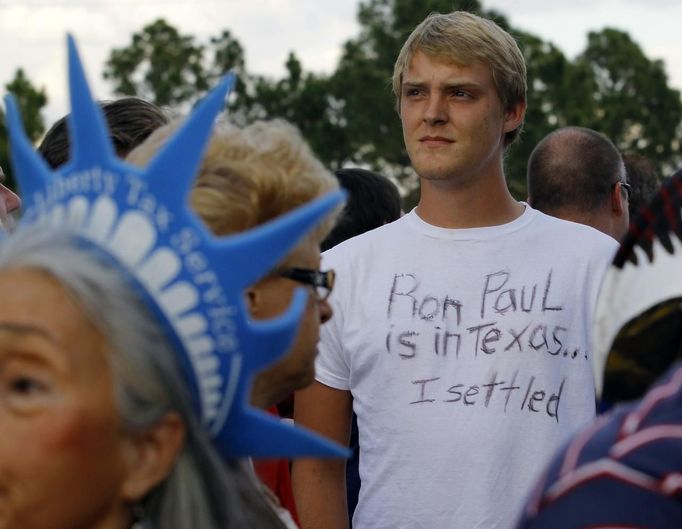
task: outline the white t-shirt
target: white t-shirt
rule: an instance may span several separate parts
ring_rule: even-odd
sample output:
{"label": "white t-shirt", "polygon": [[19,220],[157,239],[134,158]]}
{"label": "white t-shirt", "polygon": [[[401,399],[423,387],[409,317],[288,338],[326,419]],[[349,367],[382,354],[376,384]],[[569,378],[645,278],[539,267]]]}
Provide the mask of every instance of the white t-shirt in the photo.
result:
{"label": "white t-shirt", "polygon": [[446,229],[427,224],[413,211],[395,222],[342,243],[324,254],[323,267],[337,270],[337,283],[331,299],[335,316],[322,329],[316,376],[322,384],[352,392],[359,428],[361,491],[353,523],[354,529],[450,529],[512,528],[527,494],[552,453],[575,431],[594,417],[595,403],[590,351],[591,321],[601,279],[616,249],[616,241],[592,228],[552,218],[527,206],[523,215],[508,224],[488,228]]}

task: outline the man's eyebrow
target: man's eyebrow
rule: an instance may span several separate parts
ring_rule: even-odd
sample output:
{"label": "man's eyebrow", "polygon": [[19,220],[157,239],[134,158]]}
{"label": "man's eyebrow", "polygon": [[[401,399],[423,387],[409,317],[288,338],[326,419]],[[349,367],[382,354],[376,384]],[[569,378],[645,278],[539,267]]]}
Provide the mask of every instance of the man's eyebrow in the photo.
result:
{"label": "man's eyebrow", "polygon": [[[482,88],[481,84],[475,82],[469,81],[453,81],[440,84],[439,83],[439,87],[443,89],[463,89],[474,90]],[[405,80],[402,84],[403,87],[423,87],[429,84],[429,83],[425,81],[415,80]]]}
{"label": "man's eyebrow", "polygon": [[478,83],[470,81],[464,81],[460,82],[455,81],[451,82],[443,83],[442,87],[449,89],[466,89],[470,90],[481,89],[481,85]]}

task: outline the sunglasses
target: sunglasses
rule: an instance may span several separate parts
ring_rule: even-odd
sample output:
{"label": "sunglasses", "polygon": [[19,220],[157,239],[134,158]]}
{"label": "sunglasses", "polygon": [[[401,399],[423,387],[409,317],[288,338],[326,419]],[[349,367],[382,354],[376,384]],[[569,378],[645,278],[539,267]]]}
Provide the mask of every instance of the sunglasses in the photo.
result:
{"label": "sunglasses", "polygon": [[331,293],[335,282],[335,270],[322,271],[313,269],[301,268],[286,268],[276,271],[278,276],[290,279],[309,286],[313,287],[317,301],[325,301]]}

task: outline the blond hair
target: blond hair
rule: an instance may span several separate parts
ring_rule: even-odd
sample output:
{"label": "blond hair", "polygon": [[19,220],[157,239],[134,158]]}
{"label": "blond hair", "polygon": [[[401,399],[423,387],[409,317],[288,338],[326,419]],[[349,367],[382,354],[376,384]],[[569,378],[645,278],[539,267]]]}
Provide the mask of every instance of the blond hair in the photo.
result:
{"label": "blond hair", "polygon": [[[215,235],[227,235],[244,231],[272,220],[326,193],[338,188],[337,180],[314,155],[296,127],[282,120],[258,121],[241,129],[224,121],[217,125],[204,156],[191,193],[191,206]],[[147,163],[178,127],[179,123],[173,123],[157,130],[140,146],[130,153],[127,160],[137,166]],[[291,260],[307,244],[319,245],[333,227],[335,215],[330,215],[312,231],[286,258],[284,264]]]}
{"label": "blond hair", "polygon": [[[416,27],[404,44],[395,63],[392,82],[398,112],[400,112],[401,88],[404,72],[408,69],[415,53],[420,51],[429,56],[443,58],[459,65],[469,65],[477,61],[489,66],[494,85],[504,108],[509,109],[526,100],[527,85],[525,60],[514,38],[492,21],[464,11],[457,11],[447,14],[432,13]],[[506,134],[504,144],[509,145],[517,139],[522,125]]]}

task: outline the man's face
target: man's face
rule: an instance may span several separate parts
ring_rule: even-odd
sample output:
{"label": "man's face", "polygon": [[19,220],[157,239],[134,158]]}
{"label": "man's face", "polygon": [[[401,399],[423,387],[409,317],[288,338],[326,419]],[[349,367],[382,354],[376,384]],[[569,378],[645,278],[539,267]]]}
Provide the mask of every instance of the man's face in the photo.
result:
{"label": "man's face", "polygon": [[405,144],[413,166],[422,179],[464,184],[471,181],[494,165],[499,165],[504,148],[504,134],[518,127],[522,121],[525,104],[521,103],[508,112],[504,110],[487,66],[477,61],[465,67],[439,57],[430,56],[418,51],[403,75],[400,110]]}

